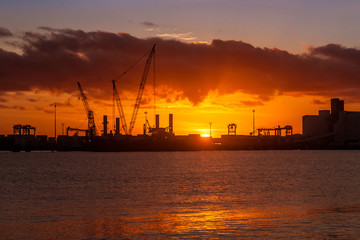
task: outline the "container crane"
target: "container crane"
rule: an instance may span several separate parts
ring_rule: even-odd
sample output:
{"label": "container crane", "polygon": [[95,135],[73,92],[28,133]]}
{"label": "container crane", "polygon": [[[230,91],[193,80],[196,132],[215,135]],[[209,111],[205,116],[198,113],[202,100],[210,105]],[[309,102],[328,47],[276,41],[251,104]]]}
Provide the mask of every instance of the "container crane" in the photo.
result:
{"label": "container crane", "polygon": [[88,133],[90,137],[92,137],[96,135],[96,129],[95,125],[94,114],[92,110],[91,110],[87,101],[87,99],[83,91],[79,82],[78,83],[77,81],[80,94],[80,97],[84,105],[85,110],[87,114],[88,120]]}
{"label": "container crane", "polygon": [[66,136],[69,136],[69,132],[71,131],[75,131],[75,136],[78,136],[79,134],[79,132],[85,132],[85,135],[87,138],[88,134],[88,130],[75,128],[71,128],[70,125],[68,128],[67,126],[66,132]]}
{"label": "container crane", "polygon": [[145,118],[145,122],[143,126],[143,131],[144,129],[143,134],[146,135],[148,133],[152,133],[153,131],[153,126],[152,128],[147,118],[147,113],[149,112],[144,112]]}
{"label": "container crane", "polygon": [[121,124],[121,128],[126,135],[128,134],[128,131],[127,126],[123,109],[119,95],[116,87],[115,80],[112,80],[113,86],[113,97],[114,101],[116,101],[117,106],[119,113]]}
{"label": "container crane", "polygon": [[128,132],[131,136],[132,131],[134,127],[137,115],[139,109],[142,96],[146,82],[146,81],[149,71],[152,59],[154,57],[156,44],[154,44],[147,59],[142,77],[142,79],[140,85],[133,112]]}

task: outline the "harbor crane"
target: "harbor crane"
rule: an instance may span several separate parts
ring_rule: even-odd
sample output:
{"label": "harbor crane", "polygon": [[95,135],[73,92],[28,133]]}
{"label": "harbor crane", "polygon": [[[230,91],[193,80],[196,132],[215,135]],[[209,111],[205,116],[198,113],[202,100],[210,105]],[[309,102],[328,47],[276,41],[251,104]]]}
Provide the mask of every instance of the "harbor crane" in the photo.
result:
{"label": "harbor crane", "polygon": [[148,133],[152,133],[153,131],[153,126],[152,128],[147,118],[147,113],[149,113],[145,111],[144,113],[145,115],[145,122],[143,126],[143,134],[146,135]]}
{"label": "harbor crane", "polygon": [[[117,78],[114,80],[112,80],[113,86],[113,101],[114,105],[113,105],[115,108],[115,101],[117,106],[121,122],[121,128],[126,135],[131,135],[133,128],[134,128],[137,115],[140,105],[143,93],[148,75],[152,60],[154,58],[155,54],[155,49],[156,45],[155,43],[150,51],[150,53],[148,52],[137,61],[133,64],[124,72]],[[117,80],[123,76],[131,69],[142,59],[146,56],[147,55],[148,55],[139,88],[130,123],[130,124],[128,129],[127,126],[124,113],[119,95],[118,91],[116,87],[116,80]],[[113,110],[114,112],[115,114],[115,110]]]}
{"label": "harbor crane", "polygon": [[87,115],[88,121],[88,133],[90,137],[94,137],[96,134],[96,128],[95,124],[94,115],[93,111],[91,110],[87,101],[87,99],[85,95],[79,82],[78,83],[77,81],[80,94],[80,97],[84,105],[85,110]]}
{"label": "harbor crane", "polygon": [[119,113],[121,124],[121,128],[126,135],[128,134],[127,126],[123,109],[121,101],[116,87],[115,80],[112,80],[113,86],[113,101],[116,102]]}
{"label": "harbor crane", "polygon": [[84,132],[86,137],[88,136],[88,130],[84,129],[75,128],[71,128],[70,125],[68,128],[67,126],[66,132],[66,136],[69,136],[69,132],[74,131],[75,131],[75,136],[78,136],[79,134],[79,132]]}
{"label": "harbor crane", "polygon": [[156,44],[154,44],[147,59],[142,77],[142,78],[138,92],[131,120],[130,122],[129,131],[130,136],[134,127],[137,115],[140,105],[147,78],[149,71],[152,59],[154,57]]}

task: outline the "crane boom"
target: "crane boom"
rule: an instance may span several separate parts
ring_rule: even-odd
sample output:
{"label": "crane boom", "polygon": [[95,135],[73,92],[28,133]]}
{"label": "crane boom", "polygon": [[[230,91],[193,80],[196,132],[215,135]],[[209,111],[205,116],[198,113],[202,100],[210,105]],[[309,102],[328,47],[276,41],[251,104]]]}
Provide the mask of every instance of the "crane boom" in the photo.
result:
{"label": "crane boom", "polygon": [[146,82],[146,81],[151,63],[153,56],[154,56],[156,44],[154,44],[149,55],[147,59],[142,77],[142,78],[138,92],[138,93],[135,104],[129,128],[129,132],[130,136],[134,127],[137,115],[139,109],[142,96]]}
{"label": "crane boom", "polygon": [[91,110],[87,101],[87,99],[85,95],[79,82],[78,83],[77,81],[80,94],[80,97],[84,105],[85,110],[87,115],[88,121],[88,128],[89,136],[92,137],[96,135],[96,129],[95,125],[94,114],[92,110]]}
{"label": "crane boom", "polygon": [[127,134],[128,134],[127,126],[123,109],[121,101],[116,87],[115,80],[112,80],[113,86],[113,96],[116,102],[119,113],[121,123],[121,127],[126,135]]}

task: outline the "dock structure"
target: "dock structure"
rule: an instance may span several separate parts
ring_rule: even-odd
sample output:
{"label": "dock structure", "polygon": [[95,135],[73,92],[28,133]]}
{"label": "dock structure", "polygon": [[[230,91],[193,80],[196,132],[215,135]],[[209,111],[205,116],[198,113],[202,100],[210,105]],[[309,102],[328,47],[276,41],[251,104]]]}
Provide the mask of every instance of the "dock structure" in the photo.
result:
{"label": "dock structure", "polygon": [[[0,150],[21,151],[44,150],[73,151],[189,151],[212,150],[247,150],[270,149],[360,149],[360,112],[345,111],[343,101],[338,99],[331,99],[331,110],[320,110],[318,115],[309,115],[303,116],[303,134],[294,134],[292,125],[279,126],[272,128],[257,128],[257,134],[241,135],[236,134],[237,126],[234,122],[228,125],[227,135],[223,135],[219,138],[215,137],[201,137],[200,134],[175,135],[173,113],[169,114],[168,126],[162,127],[160,123],[160,115],[156,114],[155,126],[151,126],[146,116],[142,134],[135,135],[122,134],[119,117],[116,121],[116,130],[108,132],[108,126],[107,115],[103,116],[103,135],[90,134],[89,129],[67,128],[66,135],[58,135],[56,139],[42,135],[36,135],[36,128],[27,124],[17,124],[13,126],[13,135],[0,135]],[[75,134],[70,136],[71,131]]]}
{"label": "dock structure", "polygon": [[36,128],[30,125],[24,125],[18,124],[13,126],[13,134],[16,135],[36,135]]}
{"label": "dock structure", "polygon": [[285,136],[291,136],[293,133],[293,127],[291,125],[287,125],[281,128],[279,124],[278,127],[272,128],[261,128],[257,129],[258,135],[259,136],[271,136],[271,132],[274,132],[274,136],[282,136],[282,131],[285,131]]}

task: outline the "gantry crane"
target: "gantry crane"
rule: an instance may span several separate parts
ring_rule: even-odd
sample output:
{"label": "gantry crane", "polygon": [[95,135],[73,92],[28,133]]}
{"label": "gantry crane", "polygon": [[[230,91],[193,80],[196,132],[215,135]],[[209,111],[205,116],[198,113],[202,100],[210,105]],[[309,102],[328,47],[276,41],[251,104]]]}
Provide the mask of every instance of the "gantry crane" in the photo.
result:
{"label": "gantry crane", "polygon": [[112,80],[113,86],[113,101],[116,102],[119,113],[121,124],[121,128],[126,135],[128,134],[127,126],[123,109],[119,95],[116,87],[115,80]]}
{"label": "gantry crane", "polygon": [[144,113],[145,117],[145,122],[143,126],[143,130],[144,130],[143,134],[146,135],[148,133],[152,133],[153,131],[153,129],[150,124],[147,118],[147,113],[149,113],[145,111]]}
{"label": "gantry crane", "polygon": [[91,110],[87,101],[87,99],[83,91],[79,82],[77,82],[78,84],[80,95],[80,97],[83,102],[85,110],[87,114],[88,122],[88,133],[90,137],[92,137],[96,135],[96,129],[95,125],[94,114],[92,110]]}
{"label": "gantry crane", "polygon": [[66,132],[66,136],[69,136],[69,132],[71,131],[75,131],[75,136],[78,136],[79,134],[79,132],[85,132],[85,136],[88,136],[88,130],[84,129],[75,128],[71,128],[70,125],[68,128],[67,126]]}
{"label": "gantry crane", "polygon": [[142,96],[146,82],[146,81],[149,71],[152,59],[155,53],[155,50],[156,44],[154,44],[147,59],[144,70],[138,93],[134,107],[134,108],[128,132],[131,136],[132,131],[134,127],[137,115],[139,109]]}

